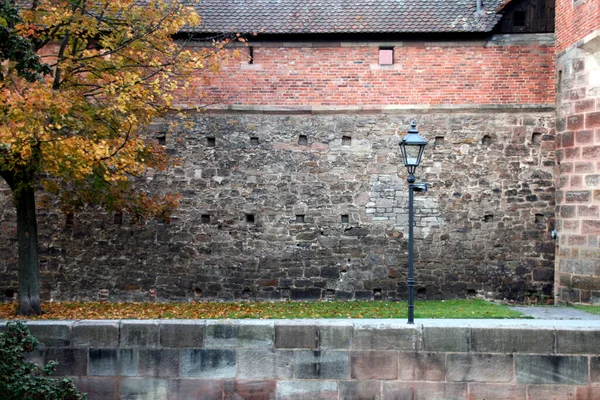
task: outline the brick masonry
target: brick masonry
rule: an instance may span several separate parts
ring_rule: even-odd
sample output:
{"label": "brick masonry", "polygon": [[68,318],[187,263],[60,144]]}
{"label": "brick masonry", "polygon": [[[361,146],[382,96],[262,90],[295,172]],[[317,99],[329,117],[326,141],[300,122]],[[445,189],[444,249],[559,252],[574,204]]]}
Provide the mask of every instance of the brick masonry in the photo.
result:
{"label": "brick masonry", "polygon": [[[554,191],[553,180],[555,133],[553,111],[536,108],[458,108],[329,115],[310,113],[304,115],[233,112],[195,115],[184,125],[168,130],[166,124],[153,127],[157,135],[166,135],[166,149],[183,162],[168,174],[150,173],[139,185],[156,193],[178,192],[183,201],[168,225],[153,221],[135,225],[126,214],[121,225],[112,215],[89,209],[77,214],[71,226],[57,209],[41,209],[39,213],[42,294],[45,299],[176,300],[181,301],[211,299],[397,299],[406,297],[407,230],[407,203],[406,170],[401,164],[398,144],[414,117],[423,136],[430,140],[416,178],[430,183],[430,191],[416,195],[416,273],[418,298],[438,299],[480,295],[521,300],[527,294],[552,295],[555,244],[548,233],[554,228]],[[15,218],[6,187],[1,185],[4,195],[0,209],[0,288],[9,298],[17,287]]]}
{"label": "brick masonry", "polygon": [[[541,34],[521,36],[518,40],[500,35],[480,40],[436,41],[408,40],[401,42],[249,42],[253,49],[253,64],[247,64],[248,48],[240,48],[244,58],[233,61],[223,67],[222,74],[215,79],[209,93],[222,99],[223,104],[298,106],[399,105],[425,104],[430,105],[459,104],[554,104],[555,96],[554,73],[554,41],[552,35]],[[393,65],[379,65],[379,46],[394,47]],[[199,103],[196,98],[180,98],[178,102],[189,106]],[[207,89],[199,87],[199,91]]]}
{"label": "brick masonry", "polygon": [[556,260],[555,288],[556,298],[558,302],[600,303],[600,104],[600,7],[597,1],[568,1],[562,0],[557,2],[557,80],[557,146],[556,197],[558,220],[557,226],[559,238]]}
{"label": "brick masonry", "polygon": [[[236,398],[241,399],[411,399],[525,399],[558,398],[596,399],[600,393],[600,331],[598,327],[533,325],[510,321],[426,322],[409,327],[404,321],[343,320],[339,321],[238,321],[137,321],[31,322],[27,323],[42,343],[41,350],[29,355],[33,361],[59,360],[57,376],[71,375],[80,390],[87,391],[89,400],[126,398],[161,400],[199,398],[206,399]],[[378,337],[385,337],[387,345],[381,347]],[[134,342],[128,340],[116,341],[119,337],[137,338]],[[438,348],[435,337],[445,338]],[[331,335],[332,331],[345,334]]]}

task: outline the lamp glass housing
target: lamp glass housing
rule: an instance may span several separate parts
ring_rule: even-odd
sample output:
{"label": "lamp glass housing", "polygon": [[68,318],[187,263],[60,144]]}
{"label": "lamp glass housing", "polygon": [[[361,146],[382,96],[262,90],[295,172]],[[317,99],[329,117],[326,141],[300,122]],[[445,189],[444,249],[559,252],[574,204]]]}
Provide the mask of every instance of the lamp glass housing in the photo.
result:
{"label": "lamp glass housing", "polygon": [[401,140],[400,145],[404,164],[410,173],[414,173],[415,169],[420,165],[425,146],[428,142],[422,137],[421,137],[416,129],[416,125],[413,121],[411,128],[406,136]]}

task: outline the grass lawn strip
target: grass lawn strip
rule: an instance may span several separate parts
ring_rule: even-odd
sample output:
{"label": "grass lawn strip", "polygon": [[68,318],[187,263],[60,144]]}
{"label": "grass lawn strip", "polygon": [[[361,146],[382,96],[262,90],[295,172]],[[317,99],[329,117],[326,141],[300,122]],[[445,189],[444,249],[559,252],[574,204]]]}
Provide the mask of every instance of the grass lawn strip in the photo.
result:
{"label": "grass lawn strip", "polygon": [[600,306],[577,305],[575,305],[571,306],[579,310],[587,312],[593,314],[600,315]]}
{"label": "grass lawn strip", "polygon": [[[47,320],[119,319],[278,319],[385,318],[407,318],[407,302],[373,301],[331,301],[329,302],[204,302],[182,303],[132,303],[92,302],[47,302],[42,304],[43,315],[26,319]],[[464,300],[418,301],[415,308],[415,318],[466,318],[479,319],[484,318],[497,319],[522,317],[521,313],[511,310],[507,307],[491,303],[484,300]],[[16,304],[5,303],[0,305],[0,319],[19,319],[15,316]]]}

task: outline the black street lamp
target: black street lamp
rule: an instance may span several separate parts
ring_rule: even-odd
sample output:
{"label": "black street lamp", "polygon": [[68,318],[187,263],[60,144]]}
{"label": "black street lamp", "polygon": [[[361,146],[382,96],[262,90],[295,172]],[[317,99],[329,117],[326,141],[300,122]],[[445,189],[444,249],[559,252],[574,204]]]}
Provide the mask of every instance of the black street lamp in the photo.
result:
{"label": "black street lamp", "polygon": [[409,272],[407,285],[408,287],[408,324],[414,324],[414,254],[413,250],[414,246],[413,230],[414,220],[414,204],[414,192],[424,192],[428,190],[427,183],[416,183],[414,175],[416,169],[420,164],[425,145],[428,143],[423,137],[421,137],[416,129],[416,122],[413,121],[407,135],[403,138],[400,144],[404,165],[406,166],[409,174],[407,179],[409,191],[409,247],[408,262]]}

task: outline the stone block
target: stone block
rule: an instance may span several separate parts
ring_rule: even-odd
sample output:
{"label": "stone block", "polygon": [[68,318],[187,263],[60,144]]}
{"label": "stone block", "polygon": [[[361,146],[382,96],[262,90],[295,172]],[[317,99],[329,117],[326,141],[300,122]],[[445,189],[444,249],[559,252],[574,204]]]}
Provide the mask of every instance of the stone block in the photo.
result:
{"label": "stone block", "polygon": [[321,298],[322,290],[318,288],[293,288],[290,292],[290,299],[293,300],[305,301],[306,300],[320,300]]}
{"label": "stone block", "polygon": [[549,400],[575,400],[577,395],[577,386],[561,385],[528,385],[527,390],[528,398],[532,400],[540,399]]}
{"label": "stone block", "polygon": [[259,348],[272,347],[274,342],[275,331],[273,322],[263,323],[254,323],[245,321],[241,323],[213,322],[212,321],[207,323],[206,327],[205,348]]}
{"label": "stone block", "polygon": [[350,400],[381,400],[381,381],[339,381],[339,399]]}
{"label": "stone block", "polygon": [[191,377],[215,379],[226,378],[231,378],[235,377],[236,369],[236,355],[234,350],[200,349],[185,349],[181,351],[180,371],[182,377]]}
{"label": "stone block", "polygon": [[516,355],[515,359],[516,375],[517,383],[522,384],[555,384],[578,385],[586,385],[588,382],[588,358],[581,356],[562,356],[540,355]]}
{"label": "stone block", "polygon": [[556,331],[557,341],[557,354],[600,354],[600,331],[596,330],[577,330],[559,329]]}
{"label": "stone block", "polygon": [[179,365],[180,359],[179,350],[173,349],[139,349],[139,356],[138,373],[140,376],[151,377],[179,377]]}
{"label": "stone block", "polygon": [[468,385],[469,389],[469,400],[490,400],[494,399],[503,400],[521,400],[527,398],[527,385],[502,384],[471,383]]}
{"label": "stone block", "polygon": [[119,325],[117,322],[103,321],[81,321],[73,323],[72,332],[72,345],[75,347],[98,348],[106,348],[117,347],[119,342]]}
{"label": "stone block", "polygon": [[48,347],[67,347],[71,345],[71,329],[73,324],[72,322],[48,321],[36,321],[34,322],[30,322],[26,324],[33,336],[39,341],[41,349]]}
{"label": "stone block", "polygon": [[264,399],[266,400],[275,399],[276,393],[276,380],[237,380],[233,381],[224,381],[224,399],[239,400],[257,400]]}
{"label": "stone block", "polygon": [[168,382],[168,386],[169,400],[195,399],[210,400],[223,400],[223,381],[219,380],[191,379],[175,379]]}
{"label": "stone block", "polygon": [[55,372],[55,376],[83,376],[87,375],[88,358],[88,354],[87,350],[83,349],[57,348],[47,348],[40,351],[40,355],[43,360],[44,364],[48,363],[50,361],[54,361],[58,362]]}
{"label": "stone block", "polygon": [[448,352],[468,352],[470,348],[470,328],[446,327],[427,327],[423,327],[423,346],[425,351]]}
{"label": "stone block", "polygon": [[300,349],[303,348],[316,349],[318,346],[318,327],[315,325],[281,325],[275,324],[275,348],[296,348]]}
{"label": "stone block", "polygon": [[491,353],[527,353],[552,354],[554,350],[554,329],[544,329],[504,328],[500,327],[490,328],[477,328],[473,327],[471,334],[472,342],[471,347],[472,351],[476,352]]}
{"label": "stone block", "polygon": [[414,400],[431,400],[435,399],[454,400],[463,400],[467,398],[467,384],[461,383],[420,382],[419,383],[399,382],[383,382],[383,400],[409,399]]}
{"label": "stone block", "polygon": [[400,353],[398,358],[399,366],[399,379],[407,381],[443,381],[446,375],[445,354],[443,353]]}
{"label": "stone block", "polygon": [[290,350],[254,349],[237,350],[237,376],[239,379],[258,378],[292,378],[294,367],[294,352]]}
{"label": "stone block", "polygon": [[381,380],[389,380],[398,379],[398,354],[394,351],[354,351],[350,353],[350,361],[351,379],[368,380],[374,379]]}
{"label": "stone block", "polygon": [[318,327],[319,331],[319,348],[324,349],[350,349],[352,345],[353,327],[351,326],[324,325]]}
{"label": "stone block", "polygon": [[121,323],[119,343],[120,347],[159,347],[159,322],[150,320],[148,321],[124,321]]}
{"label": "stone block", "polygon": [[513,355],[469,354],[448,354],[446,361],[447,374],[446,379],[452,382],[510,382],[513,378]]}
{"label": "stone block", "polygon": [[101,400],[114,399],[117,397],[118,389],[118,377],[95,377],[83,376],[77,377],[77,376],[72,378],[73,382],[78,390],[87,394],[87,400]]}
{"label": "stone block", "polygon": [[316,381],[307,380],[303,381],[277,381],[277,400],[298,400],[302,399],[321,400],[338,400],[338,383],[334,381]]}
{"label": "stone block", "polygon": [[152,378],[125,378],[120,380],[119,385],[119,399],[159,400],[168,400],[168,380]]}
{"label": "stone block", "polygon": [[133,349],[89,349],[88,355],[89,371],[89,376],[136,376],[138,369],[138,351]]}
{"label": "stone block", "polygon": [[591,357],[590,360],[590,379],[591,383],[600,383],[600,357]]}
{"label": "stone block", "polygon": [[160,325],[160,343],[161,347],[172,348],[202,348],[204,345],[204,335],[205,327],[204,322],[192,321],[162,321]]}
{"label": "stone block", "polygon": [[404,351],[419,350],[420,346],[420,336],[417,329],[413,327],[402,327],[370,326],[367,325],[363,326],[355,326],[353,341],[353,348],[359,350],[400,350]]}
{"label": "stone block", "polygon": [[576,390],[576,399],[579,400],[596,400],[600,399],[600,387],[592,386],[588,386],[586,387],[577,387]]}
{"label": "stone block", "polygon": [[345,380],[349,379],[349,355],[347,352],[335,351],[295,351],[295,377],[299,379],[334,379]]}

